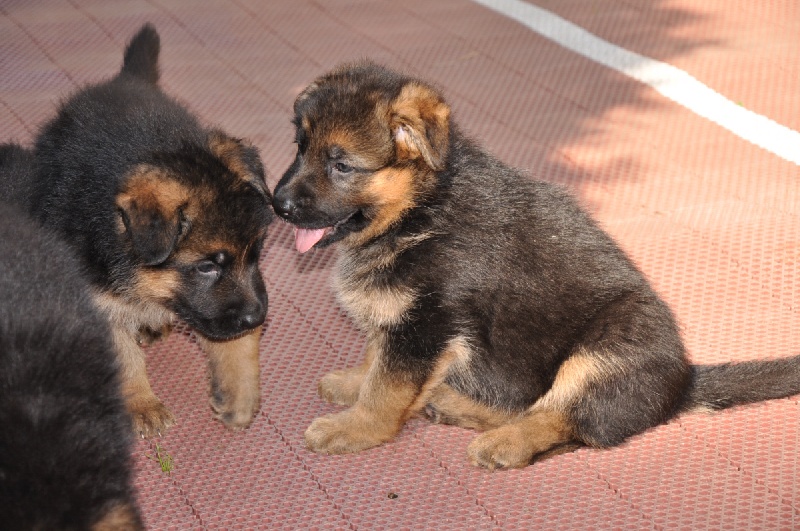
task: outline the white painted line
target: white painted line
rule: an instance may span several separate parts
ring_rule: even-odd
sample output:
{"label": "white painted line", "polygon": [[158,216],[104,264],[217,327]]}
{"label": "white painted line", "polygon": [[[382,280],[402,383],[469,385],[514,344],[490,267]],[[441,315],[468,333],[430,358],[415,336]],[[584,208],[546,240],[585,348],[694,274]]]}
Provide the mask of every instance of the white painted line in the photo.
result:
{"label": "white painted line", "polygon": [[539,34],[578,54],[631,77],[651,87],[664,96],[726,129],[736,135],[794,164],[800,165],[800,133],[778,123],[764,116],[748,110],[721,95],[684,71],[665,63],[632,52],[601,39],[578,26],[550,12],[521,0],[472,0],[518,22]]}

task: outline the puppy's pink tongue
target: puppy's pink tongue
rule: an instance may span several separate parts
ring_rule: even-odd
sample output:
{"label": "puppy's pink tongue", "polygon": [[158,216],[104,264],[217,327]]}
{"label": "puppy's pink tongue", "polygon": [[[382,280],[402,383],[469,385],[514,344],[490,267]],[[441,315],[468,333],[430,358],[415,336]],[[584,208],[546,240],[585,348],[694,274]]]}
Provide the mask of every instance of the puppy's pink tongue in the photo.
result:
{"label": "puppy's pink tongue", "polygon": [[295,232],[296,248],[298,252],[305,253],[314,246],[317,242],[323,238],[326,233],[326,229],[304,229],[295,227]]}

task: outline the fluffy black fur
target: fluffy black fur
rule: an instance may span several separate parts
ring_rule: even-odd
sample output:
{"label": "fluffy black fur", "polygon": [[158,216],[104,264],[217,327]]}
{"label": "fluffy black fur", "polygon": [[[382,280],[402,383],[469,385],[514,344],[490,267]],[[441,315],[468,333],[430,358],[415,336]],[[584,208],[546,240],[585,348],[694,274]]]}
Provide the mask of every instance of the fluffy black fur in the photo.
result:
{"label": "fluffy black fur", "polygon": [[[127,44],[121,70],[109,80],[80,89],[61,104],[55,117],[45,124],[36,138],[32,156],[35,171],[22,173],[3,185],[37,220],[63,237],[84,263],[98,307],[110,317],[117,356],[123,366],[123,384],[135,429],[148,436],[165,431],[175,420],[151,391],[144,369],[144,355],[139,345],[168,327],[179,317],[199,333],[202,346],[213,358],[212,377],[220,389],[211,405],[221,420],[234,430],[247,426],[258,407],[258,341],[244,341],[245,336],[259,334],[267,312],[267,293],[257,264],[272,214],[263,165],[257,149],[247,142],[203,125],[182,105],[158,87],[160,38],[154,27],[146,23]],[[0,154],[11,163],[30,155],[12,145]],[[247,362],[236,362],[231,356],[248,356]]]}
{"label": "fluffy black fur", "polygon": [[35,170],[33,160],[33,152],[17,144],[8,143],[0,145],[0,199],[18,207],[26,211],[30,210]]}
{"label": "fluffy black fur", "polygon": [[[88,529],[107,518],[110,511],[123,510],[130,518],[115,521],[131,530],[141,526],[131,485],[130,449],[131,445],[130,420],[123,406],[108,324],[93,306],[88,294],[89,287],[79,263],[72,251],[53,234],[43,229],[18,208],[0,202],[0,390],[0,527],[7,529]],[[1,176],[10,168],[3,164]]]}
{"label": "fluffy black fur", "polygon": [[[301,228],[328,227],[318,246],[341,241],[337,285],[345,287],[346,305],[370,336],[380,338],[376,360],[396,381],[411,381],[418,393],[435,384],[434,373],[450,340],[461,337],[468,343],[468,359],[452,364],[443,381],[457,393],[490,410],[516,415],[536,413],[538,400],[565,421],[564,429],[574,441],[598,447],[613,446],[688,409],[698,407],[713,409],[800,393],[800,358],[708,366],[690,366],[673,314],[622,250],[564,191],[546,182],[536,181],[496,160],[463,134],[449,118],[449,110],[439,92],[426,83],[370,63],[344,66],[316,80],[295,103],[298,154],[274,191],[273,205],[280,216]],[[357,236],[379,216],[381,200],[371,191],[389,168],[393,179],[407,171],[414,175],[405,198],[409,205],[383,231],[366,239]],[[346,445],[329,418],[310,427],[306,440],[311,448],[325,452],[351,451],[368,446],[352,432]],[[383,324],[371,319],[355,292],[372,301],[372,293],[407,294],[414,302],[401,316]],[[479,456],[481,447],[472,458],[485,466],[521,466]],[[562,367],[568,367],[556,396],[548,396]],[[381,184],[396,196],[398,188]]]}

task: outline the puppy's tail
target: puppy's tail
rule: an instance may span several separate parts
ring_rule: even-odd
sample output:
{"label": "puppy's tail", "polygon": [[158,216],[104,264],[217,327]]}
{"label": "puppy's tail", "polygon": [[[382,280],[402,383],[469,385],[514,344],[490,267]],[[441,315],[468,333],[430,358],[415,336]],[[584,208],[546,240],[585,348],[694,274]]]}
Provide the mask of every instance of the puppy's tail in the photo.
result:
{"label": "puppy's tail", "polygon": [[800,355],[792,357],[772,360],[760,360],[712,365],[692,365],[692,382],[685,409],[701,408],[715,410],[723,409],[738,405],[786,397],[800,393]]}
{"label": "puppy's tail", "polygon": [[158,59],[160,48],[160,37],[152,24],[146,23],[130,41],[125,51],[123,65],[121,70],[121,74],[128,74],[141,79],[152,84],[156,84],[159,78]]}

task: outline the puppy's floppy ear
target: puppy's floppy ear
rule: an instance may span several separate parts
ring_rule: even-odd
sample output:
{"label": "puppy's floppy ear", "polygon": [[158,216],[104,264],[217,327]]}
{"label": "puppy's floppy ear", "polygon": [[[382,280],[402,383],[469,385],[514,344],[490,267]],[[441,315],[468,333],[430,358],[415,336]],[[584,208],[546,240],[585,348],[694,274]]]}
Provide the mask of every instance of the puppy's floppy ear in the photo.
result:
{"label": "puppy's floppy ear", "polygon": [[155,266],[165,262],[189,226],[183,214],[190,198],[190,190],[184,185],[171,178],[165,171],[156,167],[144,164],[136,167],[125,179],[115,199],[125,231],[131,239],[133,249],[146,266]]}
{"label": "puppy's floppy ear", "polygon": [[421,157],[432,170],[443,170],[449,146],[450,108],[437,91],[425,85],[412,81],[405,85],[398,96],[390,103],[389,110],[390,127],[395,141],[398,159],[413,160]]}
{"label": "puppy's floppy ear", "polygon": [[265,170],[257,148],[241,139],[231,137],[219,130],[212,130],[208,136],[208,144],[211,151],[217,157],[235,174],[258,191],[268,203],[271,202],[271,195],[266,185]]}

